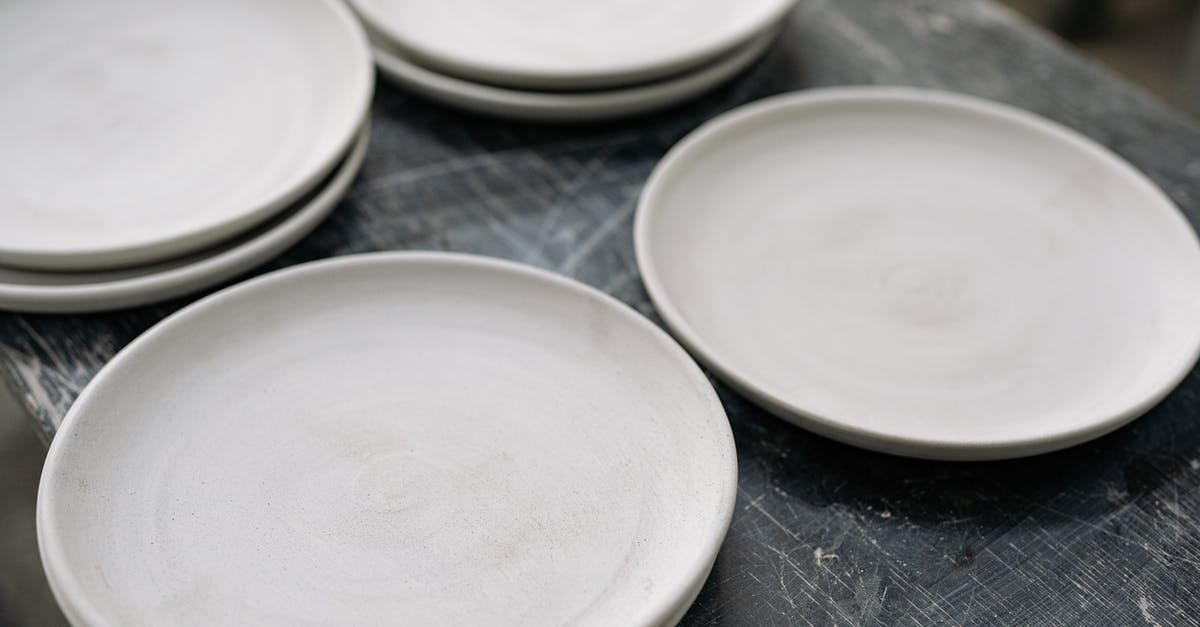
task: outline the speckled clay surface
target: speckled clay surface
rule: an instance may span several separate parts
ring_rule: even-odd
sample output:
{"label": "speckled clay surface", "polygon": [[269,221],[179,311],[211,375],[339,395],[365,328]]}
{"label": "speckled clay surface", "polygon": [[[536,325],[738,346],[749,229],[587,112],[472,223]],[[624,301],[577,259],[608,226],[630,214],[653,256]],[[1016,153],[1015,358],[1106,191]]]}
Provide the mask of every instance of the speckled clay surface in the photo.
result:
{"label": "speckled clay surface", "polygon": [[1200,350],[1200,248],[1194,231],[1171,201],[1127,163],[1084,137],[1025,112],[953,94],[894,88],[847,88],[811,91],[762,101],[709,122],[674,147],[654,171],[640,200],[635,235],[639,266],[654,303],[680,340],[727,381],[780,416],[833,438],[887,452],[937,458],[980,459],[1022,456],[1060,448],[1103,434],[1140,415],[1173,388],[1192,367]]}
{"label": "speckled clay surface", "polygon": [[270,217],[315,185],[337,164],[360,128],[373,91],[372,64],[364,33],[351,12],[337,0],[187,1],[175,0],[16,0],[0,6],[0,157],[0,264],[43,270],[93,270],[147,263],[187,254],[241,232]]}
{"label": "speckled clay surface", "polygon": [[84,625],[343,624],[477,625],[663,625],[684,612],[707,575],[729,521],[736,491],[736,460],[728,422],[711,386],[682,349],[645,319],[594,289],[526,266],[462,255],[412,253],[371,255],[311,264],[242,284],[197,303],[147,333],[116,358],[77,401],[48,457],[39,494],[39,540],[51,585],[68,616]]}

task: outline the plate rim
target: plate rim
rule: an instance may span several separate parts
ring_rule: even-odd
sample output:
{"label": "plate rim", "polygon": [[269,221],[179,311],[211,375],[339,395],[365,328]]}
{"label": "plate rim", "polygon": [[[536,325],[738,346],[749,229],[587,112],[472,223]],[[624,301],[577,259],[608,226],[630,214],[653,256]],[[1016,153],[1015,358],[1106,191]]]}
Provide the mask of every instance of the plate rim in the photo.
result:
{"label": "plate rim", "polygon": [[244,232],[265,221],[308,193],[328,175],[351,148],[364,121],[368,118],[375,88],[374,58],[363,27],[354,14],[341,0],[310,0],[313,5],[331,13],[330,28],[340,30],[354,49],[358,61],[353,69],[344,74],[353,77],[357,90],[350,98],[350,111],[329,150],[306,169],[299,169],[280,183],[276,190],[265,195],[252,207],[221,220],[211,221],[203,226],[183,230],[175,229],[165,236],[126,238],[121,243],[98,246],[73,246],[62,248],[56,245],[35,247],[0,244],[0,264],[33,271],[78,271],[116,269],[159,261],[192,253]]}
{"label": "plate rim", "polygon": [[746,44],[787,19],[798,4],[798,0],[770,0],[776,4],[758,20],[686,53],[676,55],[648,64],[632,64],[622,68],[615,66],[602,70],[585,72],[525,70],[486,60],[471,60],[469,55],[449,53],[406,41],[395,33],[375,3],[362,0],[346,0],[370,29],[379,33],[391,47],[411,58],[413,62],[437,74],[465,81],[514,90],[588,90],[609,89],[666,79],[676,73],[685,74]]}
{"label": "plate rim", "polygon": [[328,217],[348,191],[362,167],[370,141],[370,120],[360,127],[348,152],[340,155],[341,163],[335,166],[324,186],[313,190],[315,194],[301,206],[286,208],[280,222],[240,243],[209,256],[202,250],[192,254],[198,257],[188,263],[163,270],[104,282],[86,284],[28,285],[6,283],[0,278],[0,310],[25,313],[94,313],[144,305],[184,295],[222,281],[268,261],[289,248],[310,233]]}
{"label": "plate rim", "polygon": [[167,316],[122,348],[90,381],[71,406],[49,448],[39,481],[36,508],[37,547],[53,595],[73,625],[111,625],[90,599],[76,576],[55,531],[57,499],[48,486],[61,465],[77,424],[91,397],[106,387],[108,379],[123,371],[144,345],[187,324],[192,317],[200,316],[243,294],[272,287],[276,283],[354,266],[415,264],[518,275],[586,299],[652,340],[668,355],[681,375],[691,380],[711,411],[708,419],[717,448],[725,449],[728,468],[712,475],[724,483],[714,488],[720,504],[703,544],[671,583],[672,593],[642,615],[646,616],[645,627],[663,625],[687,610],[710,573],[730,527],[738,493],[738,458],[732,427],[722,402],[704,372],[672,336],[627,304],[594,287],[552,271],[505,259],[467,253],[426,250],[406,250],[344,255],[299,264],[259,276],[207,296]]}
{"label": "plate rim", "polygon": [[702,94],[730,80],[747,69],[768,52],[778,39],[784,27],[767,29],[728,54],[692,71],[655,82],[619,88],[586,92],[540,92],[501,87],[473,82],[423,67],[386,42],[371,40],[372,53],[380,72],[392,82],[428,100],[483,115],[538,122],[563,122],[600,121],[632,116],[671,106]]}
{"label": "plate rim", "polygon": [[1164,212],[1191,241],[1195,252],[1200,256],[1200,238],[1182,210],[1150,178],[1115,152],[1072,128],[1018,107],[958,92],[896,85],[864,85],[817,88],[772,96],[732,110],[705,122],[674,145],[654,168],[639,197],[634,218],[634,253],[647,293],[668,328],[697,360],[755,405],[788,422],[822,436],[868,450],[907,457],[946,461],[991,461],[1031,456],[1067,448],[1105,435],[1133,421],[1159,403],[1185,379],[1200,358],[1200,329],[1193,333],[1186,358],[1147,395],[1123,410],[1084,422],[1073,428],[1046,432],[1036,436],[989,439],[973,441],[908,437],[859,426],[813,412],[776,395],[730,364],[689,323],[670,295],[658,271],[650,222],[659,195],[677,162],[718,134],[743,123],[783,110],[833,103],[897,103],[946,106],[978,115],[1013,122],[1107,162],[1131,184],[1139,187],[1156,199]]}

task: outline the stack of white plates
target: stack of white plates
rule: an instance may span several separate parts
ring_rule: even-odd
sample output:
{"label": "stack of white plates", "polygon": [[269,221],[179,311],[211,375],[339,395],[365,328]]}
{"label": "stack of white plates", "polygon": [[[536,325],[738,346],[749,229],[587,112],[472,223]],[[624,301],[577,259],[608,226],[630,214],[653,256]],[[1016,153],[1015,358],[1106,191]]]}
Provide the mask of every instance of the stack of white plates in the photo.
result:
{"label": "stack of white plates", "polygon": [[433,100],[483,114],[543,121],[577,121],[606,119],[646,112],[689,99],[727,80],[756,60],[772,43],[795,0],[669,0],[661,2],[523,0],[497,3],[491,0],[350,0],[371,33],[377,64],[384,75],[411,90]]}
{"label": "stack of white plates", "polygon": [[0,7],[0,179],[0,308],[30,311],[85,311],[137,305],[203,288],[269,259],[310,231],[335,204],[359,166],[366,141],[365,117],[373,88],[371,57],[364,33],[352,14],[336,0],[288,0],[187,2],[152,0],[15,0]]}

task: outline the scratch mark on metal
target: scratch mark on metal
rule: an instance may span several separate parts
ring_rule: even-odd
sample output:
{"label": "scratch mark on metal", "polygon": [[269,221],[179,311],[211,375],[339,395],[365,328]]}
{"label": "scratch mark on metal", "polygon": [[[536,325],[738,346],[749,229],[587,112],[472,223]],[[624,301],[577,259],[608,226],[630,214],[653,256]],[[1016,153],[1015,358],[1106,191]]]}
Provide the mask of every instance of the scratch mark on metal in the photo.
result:
{"label": "scratch mark on metal", "polygon": [[763,507],[760,502],[763,497],[750,498],[739,487],[739,491],[748,499],[748,503],[747,507],[752,508],[763,516],[776,527],[790,537],[798,542],[802,542],[800,536],[788,528]]}
{"label": "scratch mark on metal", "polygon": [[1149,612],[1150,606],[1148,598],[1144,595],[1140,595],[1137,605],[1144,620],[1149,624],[1153,625],[1153,627],[1162,627],[1153,617]]}

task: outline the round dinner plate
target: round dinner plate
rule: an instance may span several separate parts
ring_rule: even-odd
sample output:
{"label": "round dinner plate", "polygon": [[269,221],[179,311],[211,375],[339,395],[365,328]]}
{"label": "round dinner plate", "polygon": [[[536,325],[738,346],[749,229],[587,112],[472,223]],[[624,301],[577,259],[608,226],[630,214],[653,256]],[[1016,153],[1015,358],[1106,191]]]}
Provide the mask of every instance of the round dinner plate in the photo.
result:
{"label": "round dinner plate", "polygon": [[337,0],[215,0],[191,3],[181,0],[18,0],[0,4],[0,224],[0,264],[43,270],[96,270],[156,261],[192,252],[253,227],[293,202],[326,176],[346,151],[365,118],[374,82],[369,46],[353,14]]}
{"label": "round dinner plate", "polygon": [[778,36],[778,29],[760,36],[727,56],[693,72],[657,82],[626,88],[587,92],[547,92],[523,91],[480,84],[436,73],[406,59],[403,55],[379,40],[374,41],[376,63],[383,74],[402,86],[429,99],[480,114],[524,120],[551,122],[599,121],[650,112],[693,98],[731,78],[750,65],[765,52]]}
{"label": "round dinner plate", "polygon": [[0,266],[0,309],[42,313],[69,313],[101,311],[131,307],[160,301],[215,285],[266,262],[284,251],[309,233],[328,216],[346,192],[362,164],[369,141],[369,130],[365,125],[356,143],[335,172],[297,205],[247,233],[199,253],[151,265],[117,270],[81,273],[28,271]]}
{"label": "round dinner plate", "polygon": [[1013,108],[963,96],[898,88],[822,89],[767,99],[711,120],[673,148],[653,173],[640,199],[635,226],[636,255],[650,296],[675,335],[724,380],[769,410],[817,433],[870,449],[921,457],[970,460],[1021,456],[1062,448],[1114,430],[1154,405],[1190,371],[1200,350],[1200,247],[1193,229],[1169,199],[1140,173],[1105,148],[1059,125]]}
{"label": "round dinner plate", "polygon": [[439,73],[474,82],[527,90],[610,88],[661,79],[672,74],[685,72],[728,53],[781,21],[794,4],[794,0],[661,0],[653,3],[636,0],[606,0],[595,2],[552,0],[522,0],[499,2],[488,0],[350,0],[369,25],[418,64]]}
{"label": "round dinner plate", "polygon": [[315,262],[266,275],[200,300],[147,331],[108,363],[74,403],[50,449],[39,490],[38,527],[41,552],[52,589],[70,620],[81,625],[353,624],[466,625],[664,625],[680,618],[706,578],[728,526],[736,494],[736,458],[730,426],[712,387],[691,359],[671,338],[628,307],[587,286],[531,267],[480,257],[439,253],[382,253]]}

